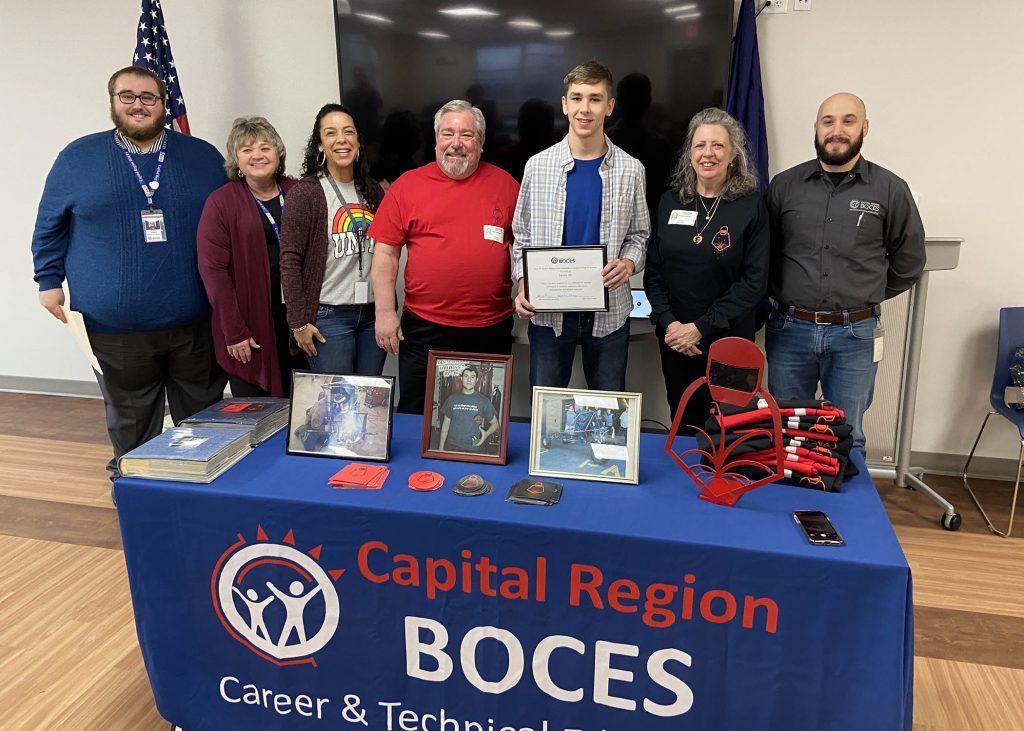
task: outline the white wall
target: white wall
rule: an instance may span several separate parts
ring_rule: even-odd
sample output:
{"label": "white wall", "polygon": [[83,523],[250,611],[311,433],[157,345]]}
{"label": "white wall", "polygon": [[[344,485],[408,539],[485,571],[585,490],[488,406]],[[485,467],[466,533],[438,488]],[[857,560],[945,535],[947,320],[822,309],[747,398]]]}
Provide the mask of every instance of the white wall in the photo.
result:
{"label": "white wall", "polygon": [[[0,182],[5,235],[0,250],[0,338],[0,376],[92,381],[91,371],[59,324],[38,305],[30,248],[36,209],[46,175],[59,151],[74,138],[110,127],[105,83],[112,72],[131,63],[140,11],[139,0],[97,0],[54,3],[0,0],[0,94],[5,112],[0,118],[6,174]],[[275,125],[288,147],[288,172],[298,174],[302,151],[318,107],[339,97],[332,0],[166,0],[163,8],[193,135],[206,139],[222,150],[231,124],[236,116],[261,114]]]}
{"label": "white wall", "polygon": [[[1023,304],[1017,220],[1024,106],[1018,74],[1024,67],[1024,51],[1016,36],[1024,25],[1024,8],[1014,0],[989,0],[967,6],[947,0],[814,0],[812,11],[760,17],[759,24],[773,173],[811,157],[811,127],[818,102],[833,91],[850,90],[866,99],[872,129],[864,149],[867,156],[906,178],[919,198],[929,235],[964,236],[960,268],[932,276],[914,447],[916,451],[965,454],[986,406],[999,306]],[[5,235],[0,252],[0,309],[3,313],[0,376],[91,380],[90,373],[57,323],[37,305],[29,246],[35,211],[44,178],[58,150],[75,137],[108,127],[104,85],[109,73],[130,61],[138,18],[138,0],[100,0],[59,5],[0,0],[0,94],[6,110],[0,121],[7,173],[0,185]],[[331,0],[167,0],[164,9],[194,133],[221,146],[234,116],[261,113],[277,125],[290,151],[293,173],[315,109],[338,96]],[[1014,447],[1010,428],[1004,428],[980,454],[1006,457]]]}

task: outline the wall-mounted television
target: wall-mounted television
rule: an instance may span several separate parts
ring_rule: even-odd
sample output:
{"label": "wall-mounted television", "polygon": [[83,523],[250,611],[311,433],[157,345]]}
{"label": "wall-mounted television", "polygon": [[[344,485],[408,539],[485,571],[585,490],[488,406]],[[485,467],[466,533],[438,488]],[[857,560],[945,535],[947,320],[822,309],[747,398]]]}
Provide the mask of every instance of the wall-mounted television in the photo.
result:
{"label": "wall-mounted television", "polygon": [[562,76],[576,64],[594,58],[610,67],[616,82],[616,109],[605,128],[614,141],[646,164],[649,201],[657,202],[679,149],[690,116],[704,107],[723,104],[730,62],[733,13],[733,0],[337,0],[335,14],[341,99],[354,114],[375,178],[393,180],[404,171],[433,159],[432,115],[440,105],[454,98],[468,99],[483,110],[488,125],[483,158],[504,168],[519,179],[527,158],[561,138],[568,127],[561,110]]}

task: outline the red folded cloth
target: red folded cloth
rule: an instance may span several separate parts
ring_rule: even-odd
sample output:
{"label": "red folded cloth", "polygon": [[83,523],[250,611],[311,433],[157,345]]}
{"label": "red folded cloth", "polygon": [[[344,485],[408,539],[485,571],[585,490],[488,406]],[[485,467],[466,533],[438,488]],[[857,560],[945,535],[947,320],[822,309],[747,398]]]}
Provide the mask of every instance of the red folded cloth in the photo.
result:
{"label": "red folded cloth", "polygon": [[389,469],[383,465],[371,465],[356,463],[350,463],[340,470],[329,479],[328,484],[334,488],[351,489],[380,489],[389,474]]}

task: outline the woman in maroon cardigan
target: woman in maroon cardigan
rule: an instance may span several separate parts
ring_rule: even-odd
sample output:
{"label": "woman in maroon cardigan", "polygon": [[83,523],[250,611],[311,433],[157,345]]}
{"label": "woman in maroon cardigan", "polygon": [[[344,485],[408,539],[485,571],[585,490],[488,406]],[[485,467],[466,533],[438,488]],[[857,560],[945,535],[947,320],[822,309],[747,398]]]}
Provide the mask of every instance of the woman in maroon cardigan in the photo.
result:
{"label": "woman in maroon cardigan", "polygon": [[280,279],[280,225],[283,217],[284,195],[295,182],[285,176],[285,147],[274,127],[264,117],[237,118],[229,134],[225,167],[232,181],[213,192],[206,201],[197,232],[199,269],[213,310],[213,333],[218,363],[227,371],[233,396],[286,396],[290,393],[291,369],[307,367],[304,358],[289,353],[290,332],[286,322]]}

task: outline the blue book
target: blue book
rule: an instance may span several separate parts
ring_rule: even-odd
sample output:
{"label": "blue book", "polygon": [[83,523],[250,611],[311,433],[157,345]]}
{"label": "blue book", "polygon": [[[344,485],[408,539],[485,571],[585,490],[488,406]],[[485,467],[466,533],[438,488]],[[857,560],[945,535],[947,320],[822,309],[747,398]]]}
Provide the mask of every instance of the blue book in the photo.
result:
{"label": "blue book", "polygon": [[223,427],[246,427],[251,429],[250,442],[252,446],[258,445],[285,426],[288,420],[289,400],[284,398],[255,397],[251,398],[231,398],[225,399],[183,420],[181,426],[218,428]]}
{"label": "blue book", "polygon": [[119,469],[122,476],[209,483],[250,451],[250,428],[240,427],[222,427],[212,428],[179,426],[166,431],[120,458]]}

